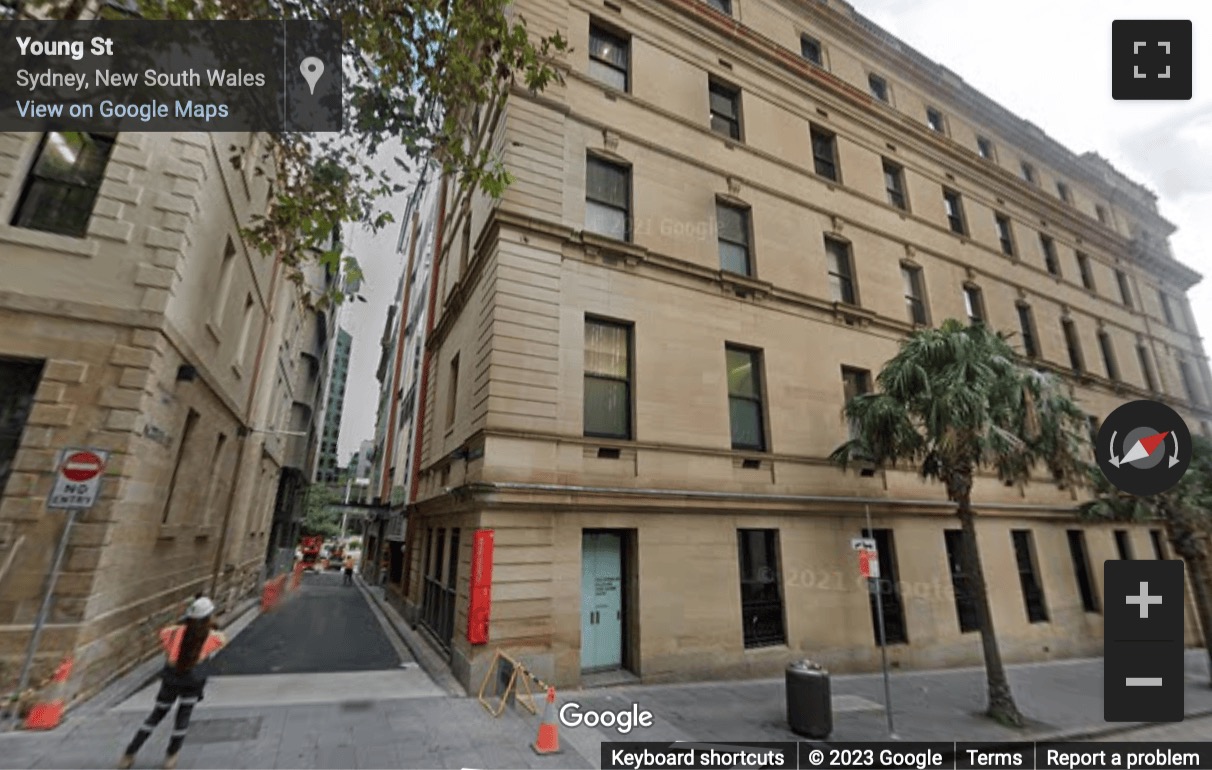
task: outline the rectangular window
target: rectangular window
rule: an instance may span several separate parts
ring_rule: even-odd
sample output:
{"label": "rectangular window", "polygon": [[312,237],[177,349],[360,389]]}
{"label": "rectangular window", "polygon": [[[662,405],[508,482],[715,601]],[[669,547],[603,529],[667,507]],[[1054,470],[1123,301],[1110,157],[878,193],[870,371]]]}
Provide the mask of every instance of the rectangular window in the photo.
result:
{"label": "rectangular window", "polygon": [[1024,303],[1019,303],[1017,307],[1020,329],[1023,340],[1024,355],[1029,358],[1035,358],[1039,356],[1039,349],[1035,332],[1033,315],[1030,306]]}
{"label": "rectangular window", "polygon": [[1011,530],[1012,538],[1021,587],[1028,619],[1031,623],[1048,622],[1048,614],[1034,550],[1032,533],[1027,530]]}
{"label": "rectangular window", "polygon": [[823,62],[821,45],[819,41],[807,35],[801,35],[801,53],[804,59],[817,66],[822,66]]}
{"label": "rectangular window", "polygon": [[852,254],[848,243],[826,236],[825,241],[829,282],[832,301],[854,305],[858,305],[853,274]]}
{"label": "rectangular window", "polygon": [[1117,381],[1120,379],[1120,375],[1112,341],[1108,332],[1102,329],[1098,334],[1100,347],[1107,375],[1109,379]]}
{"label": "rectangular window", "polygon": [[630,240],[630,170],[627,166],[616,164],[591,154],[586,157],[586,215],[585,226],[588,231],[619,240]]}
{"label": "rectangular window", "polygon": [[761,355],[759,351],[726,345],[726,358],[732,449],[766,451],[764,432],[764,415],[761,386]]}
{"label": "rectangular window", "polygon": [[927,325],[928,321],[925,302],[922,272],[920,267],[902,264],[901,269],[905,299],[909,320],[913,323],[919,325]]}
{"label": "rectangular window", "polygon": [[1123,560],[1132,560],[1134,556],[1129,533],[1126,529],[1118,529],[1113,531],[1118,559]]}
{"label": "rectangular window", "polygon": [[1084,370],[1083,358],[1080,345],[1080,341],[1075,323],[1069,319],[1062,319],[1062,329],[1066,344],[1071,367],[1074,371],[1079,372]]}
{"label": "rectangular window", "polygon": [[1064,182],[1058,180],[1057,187],[1058,195],[1062,201],[1068,204],[1072,204],[1072,195],[1069,186]]}
{"label": "rectangular window", "polygon": [[1138,343],[1136,348],[1138,356],[1138,361],[1144,379],[1144,383],[1148,391],[1153,392],[1157,391],[1155,380],[1150,360],[1144,343]]}
{"label": "rectangular window", "polygon": [[966,226],[963,211],[961,197],[958,192],[944,188],[943,193],[946,214],[951,231],[962,235],[966,235]]}
{"label": "rectangular window", "polygon": [[1127,274],[1120,270],[1116,270],[1117,281],[1120,291],[1122,304],[1126,307],[1131,308],[1133,307],[1132,295]]}
{"label": "rectangular window", "polygon": [[604,84],[624,92],[629,91],[629,40],[591,22],[590,27],[589,54],[589,64],[588,75]]}
{"label": "rectangular window", "polygon": [[453,427],[456,416],[458,397],[459,363],[459,356],[457,353],[451,360],[449,366],[449,378],[447,386],[447,396],[445,422],[445,427],[448,431]]}
{"label": "rectangular window", "polygon": [[226,305],[231,291],[236,261],[236,249],[230,236],[226,241],[220,268],[218,281],[212,301],[212,306],[211,322],[218,330],[222,330],[226,311]]}
{"label": "rectangular window", "polygon": [[1001,248],[1004,255],[1015,257],[1015,250],[1010,219],[1002,214],[995,214],[995,221]]}
{"label": "rectangular window", "polygon": [[994,156],[994,149],[992,141],[987,138],[982,136],[977,136],[977,145],[978,153],[982,159],[992,160]]}
{"label": "rectangular window", "polygon": [[1093,583],[1085,541],[1084,531],[1079,530],[1067,530],[1068,543],[1076,579],[1084,611],[1089,612],[1099,612],[1099,606]]}
{"label": "rectangular window", "polygon": [[1088,255],[1081,252],[1076,252],[1076,258],[1083,287],[1090,291],[1095,291],[1096,287],[1093,275],[1092,266]]}
{"label": "rectangular window", "polygon": [[713,131],[735,140],[741,140],[740,92],[737,88],[711,79],[709,83],[710,123]]}
{"label": "rectangular window", "polygon": [[1158,292],[1159,303],[1162,310],[1165,323],[1171,327],[1175,327],[1175,320],[1169,296],[1160,290]]}
{"label": "rectangular window", "polygon": [[716,212],[717,220],[717,233],[721,270],[747,276],[753,275],[749,243],[750,235],[749,210],[743,208],[717,202]]}
{"label": "rectangular window", "polygon": [[1054,242],[1051,237],[1041,234],[1040,237],[1041,249],[1044,256],[1045,265],[1048,272],[1055,276],[1060,276],[1060,267]]}
{"label": "rectangular window", "polygon": [[42,376],[43,361],[0,358],[0,498],[4,493],[6,483],[13,470],[14,462],[20,446],[24,429],[34,405],[34,397]]}
{"label": "rectangular window", "polygon": [[835,135],[815,126],[810,126],[810,133],[815,173],[832,181],[838,181],[838,174],[836,158],[836,140]]}
{"label": "rectangular window", "polygon": [[[844,396],[844,404],[848,404],[851,400],[860,395],[871,393],[871,376],[868,370],[851,367],[843,366],[841,370],[843,382]],[[859,433],[857,425],[851,421],[849,425],[849,439],[856,439]]]}
{"label": "rectangular window", "polygon": [[974,285],[964,285],[963,290],[965,309],[971,324],[983,323],[985,320],[985,312],[983,302],[983,293],[981,289]]}
{"label": "rectangular window", "polygon": [[77,237],[85,236],[115,139],[114,134],[77,132],[47,132],[43,138],[33,165],[28,175],[12,220],[13,226]]}
{"label": "rectangular window", "polygon": [[[878,566],[879,570],[878,589],[882,597],[885,637],[887,644],[902,644],[908,642],[903,603],[899,588],[898,568],[892,531],[888,529],[864,530],[861,536],[876,540]],[[874,639],[877,646],[880,642],[880,631],[878,619],[879,609],[879,599],[873,591],[869,595]]]}
{"label": "rectangular window", "polygon": [[908,210],[907,201],[905,193],[904,174],[903,167],[886,159],[883,162],[883,170],[887,195],[890,204],[901,210]]}
{"label": "rectangular window", "polygon": [[979,627],[977,603],[964,566],[962,530],[956,529],[948,529],[944,531],[946,552],[954,595],[955,607],[961,633],[976,631]]}
{"label": "rectangular window", "polygon": [[622,439],[631,439],[631,325],[588,318],[585,322],[584,405],[583,403],[584,435]]}
{"label": "rectangular window", "polygon": [[881,76],[874,74],[869,74],[868,81],[870,91],[873,96],[880,101],[885,103],[889,103],[889,93],[887,81]]}
{"label": "rectangular window", "polygon": [[926,112],[926,122],[930,129],[939,133],[945,133],[945,123],[943,115],[939,110],[931,107],[927,107]]}
{"label": "rectangular window", "polygon": [[1104,225],[1108,224],[1108,218],[1109,220],[1107,209],[1101,205],[1096,205],[1096,215],[1099,222]]}
{"label": "rectangular window", "polygon": [[192,436],[201,415],[190,407],[187,413],[180,437],[165,499],[165,503],[162,513],[162,524],[167,524],[176,502],[177,485],[179,473],[187,452],[190,447]]}
{"label": "rectangular window", "polygon": [[750,648],[785,644],[786,640],[784,626],[784,612],[778,551],[778,531],[771,529],[738,529],[737,534],[744,647]]}
{"label": "rectangular window", "polygon": [[1155,529],[1150,529],[1149,533],[1155,559],[1164,561],[1167,557],[1161,530]]}
{"label": "rectangular window", "polygon": [[1180,375],[1188,401],[1198,404],[1202,404],[1203,400],[1195,381],[1188,361],[1180,356],[1177,360]]}
{"label": "rectangular window", "polygon": [[732,4],[731,0],[705,0],[706,4],[720,12],[732,16]]}
{"label": "rectangular window", "polygon": [[1026,181],[1032,184],[1037,184],[1037,179],[1034,166],[1030,162],[1022,161],[1021,166],[1022,178]]}

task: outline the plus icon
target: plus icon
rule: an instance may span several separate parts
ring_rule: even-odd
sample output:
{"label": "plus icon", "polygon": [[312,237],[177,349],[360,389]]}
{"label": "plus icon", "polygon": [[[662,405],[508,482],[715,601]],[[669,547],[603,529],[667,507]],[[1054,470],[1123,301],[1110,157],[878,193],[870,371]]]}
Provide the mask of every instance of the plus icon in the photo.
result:
{"label": "plus icon", "polygon": [[1112,25],[1112,95],[1115,100],[1188,100],[1192,98],[1192,23],[1188,20],[1115,20]]}
{"label": "plus icon", "polygon": [[1150,596],[1148,593],[1148,582],[1141,581],[1140,584],[1140,594],[1136,596],[1127,595],[1126,600],[1128,604],[1135,604],[1139,606],[1139,617],[1146,620],[1149,616],[1149,605],[1155,604],[1161,605],[1163,600],[1161,595],[1154,595]]}

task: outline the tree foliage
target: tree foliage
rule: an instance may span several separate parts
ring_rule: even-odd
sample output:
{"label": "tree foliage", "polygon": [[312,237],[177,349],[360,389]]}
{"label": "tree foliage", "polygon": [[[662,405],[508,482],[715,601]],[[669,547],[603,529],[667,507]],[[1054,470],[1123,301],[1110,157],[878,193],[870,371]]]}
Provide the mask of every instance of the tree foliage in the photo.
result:
{"label": "tree foliage", "polygon": [[321,535],[327,538],[336,537],[340,532],[340,514],[335,506],[343,499],[338,492],[324,485],[313,484],[308,487],[304,502],[304,516],[302,528],[304,535]]}
{"label": "tree foliage", "polygon": [[[134,0],[140,18],[179,20],[339,20],[343,29],[345,131],[335,135],[284,133],[269,135],[258,169],[264,167],[271,186],[269,210],[243,233],[250,244],[266,254],[278,254],[289,266],[313,259],[350,278],[362,278],[356,259],[342,252],[338,228],[352,222],[376,230],[392,222],[391,214],[377,207],[385,198],[405,191],[398,174],[423,175],[434,167],[454,181],[461,195],[475,188],[498,198],[511,180],[500,158],[494,154],[491,139],[510,91],[517,87],[539,92],[560,78],[558,58],[568,45],[561,35],[532,35],[524,18],[511,12],[508,0]],[[85,0],[47,0],[31,3],[30,13],[46,18],[77,19],[88,10]],[[123,19],[131,16],[105,7],[102,17]]]}

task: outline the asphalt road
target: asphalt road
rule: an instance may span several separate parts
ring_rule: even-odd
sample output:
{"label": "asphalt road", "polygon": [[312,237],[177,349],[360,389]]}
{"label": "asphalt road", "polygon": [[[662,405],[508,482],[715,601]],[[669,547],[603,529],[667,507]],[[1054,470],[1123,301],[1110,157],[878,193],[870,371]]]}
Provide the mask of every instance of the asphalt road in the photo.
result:
{"label": "asphalt road", "polygon": [[216,656],[211,665],[213,675],[246,675],[366,671],[398,669],[402,661],[359,588],[342,585],[338,571],[320,574],[305,573],[299,590],[275,609],[258,617],[223,650]]}

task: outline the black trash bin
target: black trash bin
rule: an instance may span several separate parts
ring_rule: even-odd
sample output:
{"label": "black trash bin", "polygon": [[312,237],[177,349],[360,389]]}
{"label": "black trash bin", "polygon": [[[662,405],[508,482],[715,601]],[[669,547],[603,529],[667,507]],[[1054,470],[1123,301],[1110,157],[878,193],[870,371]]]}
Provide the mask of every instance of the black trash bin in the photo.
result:
{"label": "black trash bin", "polygon": [[788,722],[792,731],[814,739],[825,739],[832,733],[832,719],[831,687],[829,674],[820,665],[808,660],[800,660],[789,665],[785,673]]}

